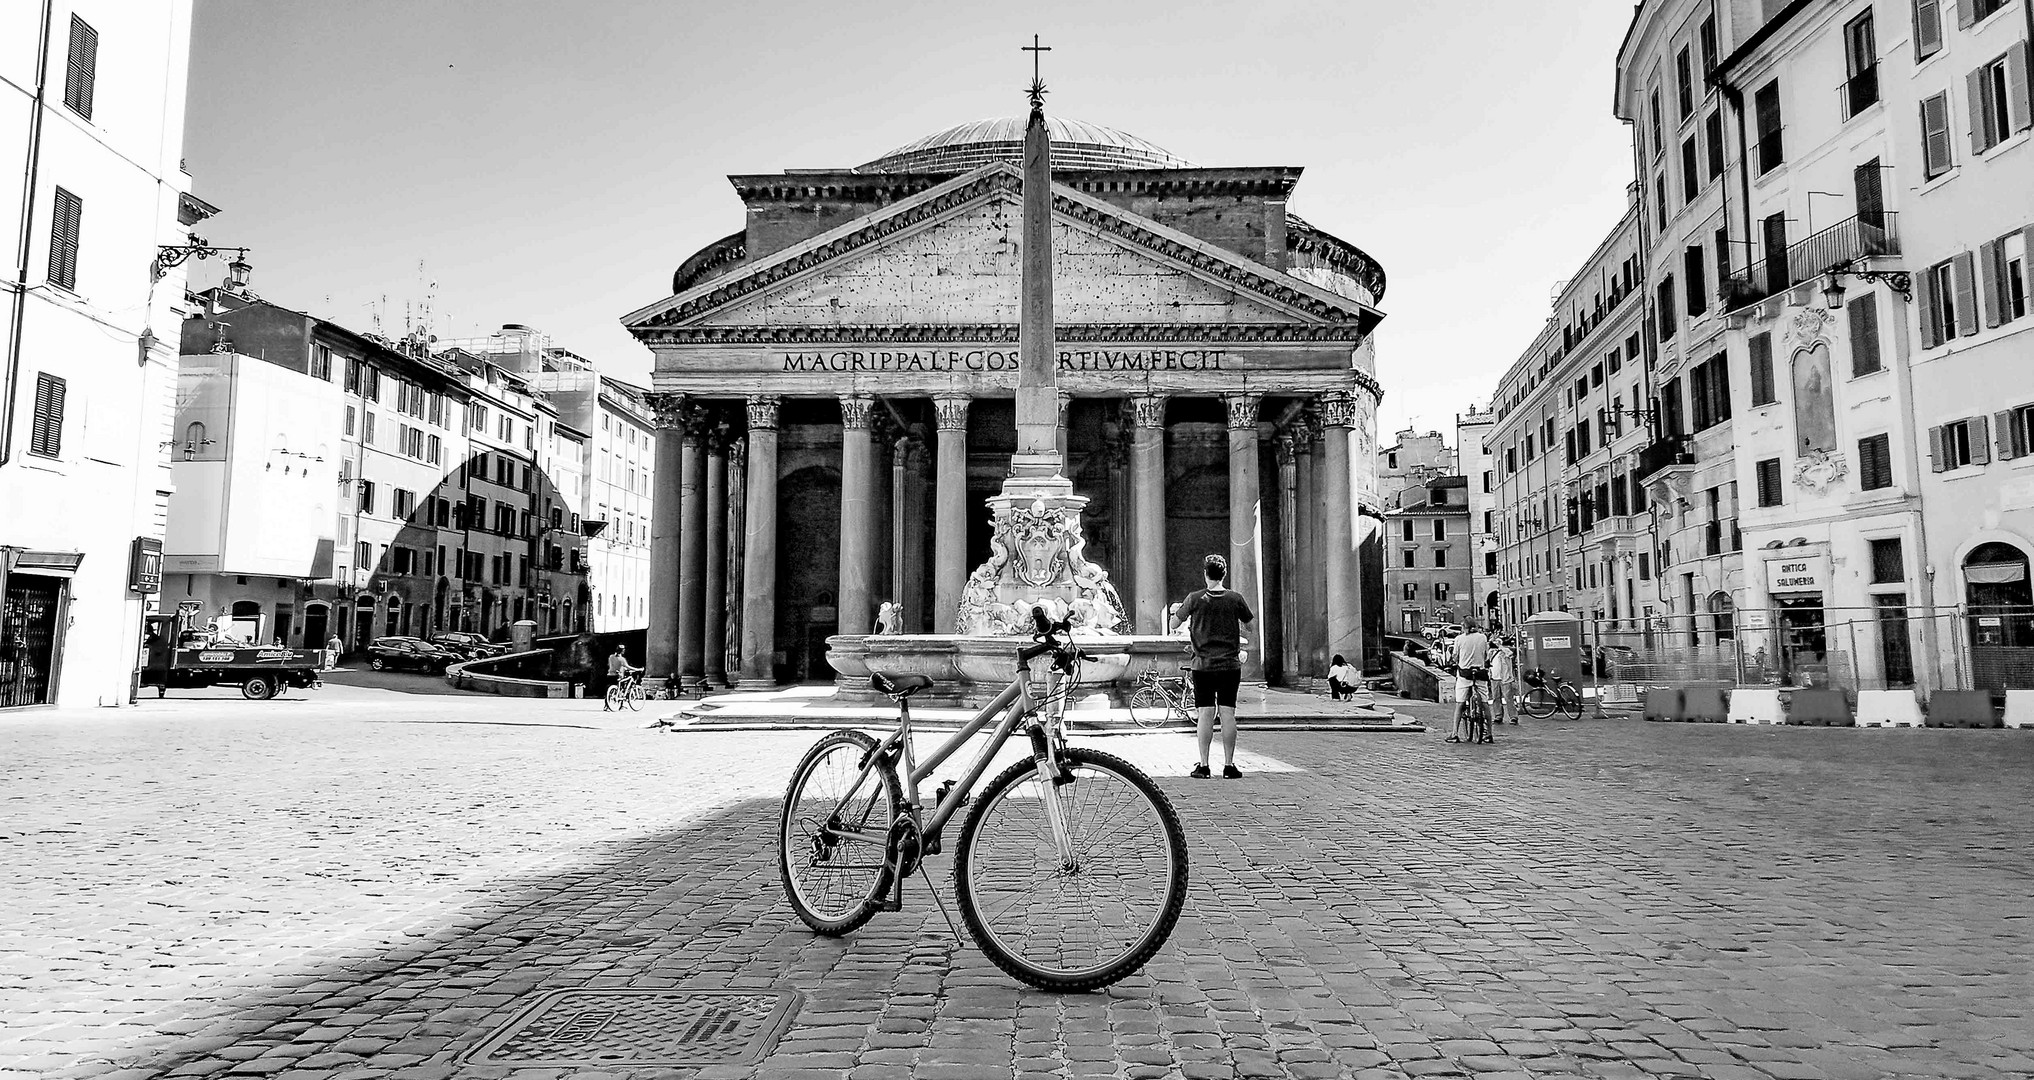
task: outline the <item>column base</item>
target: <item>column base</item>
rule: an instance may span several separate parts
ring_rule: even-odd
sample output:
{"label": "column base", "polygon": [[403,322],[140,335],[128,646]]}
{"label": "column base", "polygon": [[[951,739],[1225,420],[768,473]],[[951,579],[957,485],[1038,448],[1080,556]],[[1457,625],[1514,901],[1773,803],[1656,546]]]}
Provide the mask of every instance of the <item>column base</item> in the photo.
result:
{"label": "column base", "polygon": [[694,675],[686,675],[681,678],[681,693],[688,696],[702,695],[712,689],[702,676]]}
{"label": "column base", "polygon": [[782,689],[782,685],[773,678],[757,678],[744,676],[736,678],[733,682],[731,689],[743,692],[772,692]]}

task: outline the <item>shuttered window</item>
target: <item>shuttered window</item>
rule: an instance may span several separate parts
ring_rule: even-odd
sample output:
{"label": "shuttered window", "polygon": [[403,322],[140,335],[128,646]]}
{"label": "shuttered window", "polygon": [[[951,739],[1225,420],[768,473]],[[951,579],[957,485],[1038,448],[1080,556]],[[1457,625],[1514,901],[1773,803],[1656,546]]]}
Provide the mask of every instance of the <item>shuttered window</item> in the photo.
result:
{"label": "shuttered window", "polygon": [[1723,173],[1725,165],[1725,151],[1721,111],[1717,110],[1709,113],[1705,122],[1705,137],[1707,144],[1707,178],[1713,180]]}
{"label": "shuttered window", "polygon": [[1947,172],[1952,167],[1948,111],[1948,93],[1944,92],[1923,100],[1920,105],[1924,171],[1925,177],[1931,179]]}
{"label": "shuttered window", "polygon": [[1867,491],[1889,488],[1893,485],[1888,434],[1882,433],[1858,441],[1860,488]]}
{"label": "shuttered window", "polygon": [[1764,254],[1766,274],[1766,286],[1770,292],[1780,292],[1792,284],[1789,268],[1785,212],[1777,212],[1768,216],[1762,221]]}
{"label": "shuttered window", "polygon": [[1870,374],[1881,370],[1882,364],[1879,342],[1876,295],[1866,295],[1846,305],[1849,327],[1853,369],[1853,377]]}
{"label": "shuttered window", "polygon": [[2000,460],[2011,460],[2026,456],[2034,450],[2034,403],[1995,413],[1993,417],[1993,424],[1997,455]]}
{"label": "shuttered window", "polygon": [[65,379],[44,373],[37,374],[30,443],[30,453],[53,458],[60,456],[67,384]]}
{"label": "shuttered window", "polygon": [[1757,497],[1759,507],[1780,506],[1782,498],[1780,460],[1775,458],[1758,461],[1756,465]]}
{"label": "shuttered window", "polygon": [[1914,38],[1917,61],[1925,59],[1941,49],[1942,37],[1939,0],[1914,0],[1913,6]]}
{"label": "shuttered window", "polygon": [[50,241],[48,281],[67,290],[75,290],[77,262],[82,213],[82,199],[59,186],[55,191]]}
{"label": "shuttered window", "polygon": [[1748,340],[1751,402],[1756,407],[1776,402],[1774,371],[1772,360],[1772,338],[1769,331],[1750,336]]}
{"label": "shuttered window", "polygon": [[1762,175],[1783,163],[1782,124],[1778,84],[1775,80],[1758,89],[1754,96],[1757,133],[1758,171]]}
{"label": "shuttered window", "polygon": [[94,28],[73,13],[70,24],[70,37],[64,95],[64,104],[80,116],[89,120],[92,116],[96,76],[96,58],[98,47],[98,34]]}

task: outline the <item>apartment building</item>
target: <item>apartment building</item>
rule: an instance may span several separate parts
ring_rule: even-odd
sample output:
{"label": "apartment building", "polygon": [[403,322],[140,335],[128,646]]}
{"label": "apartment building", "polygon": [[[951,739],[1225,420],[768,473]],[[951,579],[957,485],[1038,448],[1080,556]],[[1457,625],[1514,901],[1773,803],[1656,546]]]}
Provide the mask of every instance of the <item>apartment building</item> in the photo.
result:
{"label": "apartment building", "polygon": [[1647,424],[1653,409],[1638,190],[1634,187],[1630,209],[1556,293],[1548,323],[1499,381],[1485,440],[1495,481],[1493,519],[1496,606],[1501,621],[1512,625],[1543,611],[1568,611],[1612,628],[1644,631],[1669,605],[1659,591],[1658,568],[1663,524],[1642,480],[1640,458],[1652,441]]}
{"label": "apartment building", "polygon": [[1412,634],[1431,622],[1461,623],[1477,614],[1477,600],[1472,591],[1471,562],[1474,549],[1471,533],[1467,478],[1457,475],[1434,477],[1400,491],[1396,505],[1385,511],[1383,532],[1387,556],[1383,572],[1390,626],[1386,632]]}
{"label": "apartment building", "polygon": [[0,174],[14,263],[0,288],[0,699],[0,707],[122,705],[133,699],[143,616],[160,584],[160,555],[172,478],[169,448],[188,260],[198,249],[188,231],[214,211],[189,193],[190,179],[180,167],[192,10],[189,0],[56,0],[0,6],[0,153],[10,164]]}
{"label": "apartment building", "polygon": [[445,340],[441,345],[488,358],[543,393],[557,411],[558,422],[587,436],[583,484],[570,508],[581,522],[588,592],[579,606],[591,629],[601,633],[647,627],[648,574],[655,431],[643,388],[601,374],[588,359],[554,345],[546,334],[521,324],[507,324],[494,334]]}
{"label": "apartment building", "polygon": [[1470,588],[1476,615],[1485,621],[1497,615],[1496,594],[1498,545],[1496,533],[1497,503],[1495,461],[1487,438],[1495,424],[1495,412],[1470,404],[1467,414],[1458,414],[1456,420],[1456,450],[1459,467],[1467,482],[1470,577]]}
{"label": "apartment building", "polygon": [[1376,450],[1376,485],[1379,513],[1387,512],[1400,504],[1402,494],[1409,490],[1424,490],[1427,483],[1436,477],[1458,474],[1456,449],[1448,446],[1444,435],[1438,431],[1419,432],[1409,426],[1396,433],[1393,444]]}

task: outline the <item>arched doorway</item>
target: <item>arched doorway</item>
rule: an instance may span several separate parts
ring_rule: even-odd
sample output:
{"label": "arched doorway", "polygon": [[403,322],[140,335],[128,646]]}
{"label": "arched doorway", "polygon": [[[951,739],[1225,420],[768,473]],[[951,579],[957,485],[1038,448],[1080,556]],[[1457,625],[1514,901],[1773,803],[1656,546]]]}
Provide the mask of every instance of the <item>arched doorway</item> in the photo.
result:
{"label": "arched doorway", "polygon": [[2029,688],[2034,682],[2027,674],[2034,663],[2034,583],[2030,583],[2028,555],[2018,547],[2003,542],[1989,542],[1974,548],[1961,565],[1965,583],[1967,641],[1970,649],[1974,685],[1996,691]]}

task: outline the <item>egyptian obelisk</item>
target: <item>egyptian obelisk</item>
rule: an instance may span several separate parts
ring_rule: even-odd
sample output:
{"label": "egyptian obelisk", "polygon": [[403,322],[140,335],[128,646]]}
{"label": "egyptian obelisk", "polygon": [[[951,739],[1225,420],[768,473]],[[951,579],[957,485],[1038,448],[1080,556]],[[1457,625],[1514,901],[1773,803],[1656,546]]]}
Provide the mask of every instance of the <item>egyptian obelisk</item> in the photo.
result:
{"label": "egyptian obelisk", "polygon": [[1115,632],[1124,623],[1121,602],[1102,568],[1086,561],[1079,516],[1089,500],[1075,493],[1058,450],[1060,414],[1053,318],[1052,205],[1049,132],[1043,112],[1044,86],[1034,71],[1023,158],[1018,381],[1016,392],[1016,448],[1001,492],[987,501],[994,519],[991,560],[975,570],[962,593],[959,632],[970,635],[1005,635],[1029,632],[1031,607],[1040,606],[1053,618],[1070,617],[1076,630],[1097,633]]}

